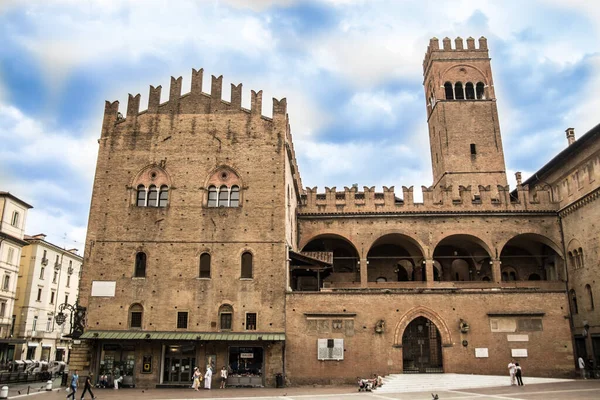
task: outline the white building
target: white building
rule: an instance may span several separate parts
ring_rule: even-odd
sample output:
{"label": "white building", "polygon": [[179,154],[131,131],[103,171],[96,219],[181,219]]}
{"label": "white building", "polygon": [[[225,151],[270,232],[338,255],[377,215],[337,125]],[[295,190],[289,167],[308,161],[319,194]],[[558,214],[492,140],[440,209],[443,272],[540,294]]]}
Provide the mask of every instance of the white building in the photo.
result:
{"label": "white building", "polygon": [[33,236],[25,236],[25,240],[29,245],[23,251],[17,288],[17,299],[15,307],[15,337],[24,340],[16,354],[15,359],[45,360],[67,361],[70,339],[62,337],[70,333],[70,311],[64,311],[67,316],[66,321],[62,326],[56,323],[55,317],[59,312],[60,305],[66,303],[73,305],[77,301],[80,271],[83,259],[77,253],[77,249],[66,250],[46,241],[44,233]]}
{"label": "white building", "polygon": [[16,345],[23,341],[15,338],[13,334],[14,316],[13,310],[15,303],[18,271],[23,248],[29,244],[24,240],[24,235],[27,213],[32,206],[7,192],[0,191],[0,364],[13,359]]}

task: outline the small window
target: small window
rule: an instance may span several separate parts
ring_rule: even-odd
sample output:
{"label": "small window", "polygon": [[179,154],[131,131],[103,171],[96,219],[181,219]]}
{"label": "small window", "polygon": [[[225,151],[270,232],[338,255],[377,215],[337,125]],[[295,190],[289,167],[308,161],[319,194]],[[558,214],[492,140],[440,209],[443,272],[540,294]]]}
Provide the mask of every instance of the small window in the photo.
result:
{"label": "small window", "polygon": [[148,192],[148,201],[147,203],[148,207],[157,207],[158,205],[158,190],[156,186],[152,185],[151,185]]}
{"label": "small window", "polygon": [[32,326],[32,331],[36,331],[37,327],[38,316],[34,316]]}
{"label": "small window", "polygon": [[130,325],[129,323],[130,328],[138,328],[138,329],[142,328],[142,324],[143,308],[140,304],[135,304],[130,307]]}
{"label": "small window", "polygon": [[202,278],[210,278],[211,258],[210,254],[207,253],[203,253],[200,257],[200,272],[199,277]]}
{"label": "small window", "polygon": [[1,302],[0,305],[0,318],[4,318],[5,317],[6,307],[6,302]]}
{"label": "small window", "polygon": [[52,318],[50,317],[48,317],[47,321],[46,332],[52,332]]}
{"label": "small window", "polygon": [[8,247],[7,258],[6,260],[7,264],[12,265],[14,256],[14,250],[12,247]]}
{"label": "small window", "polygon": [[475,155],[477,154],[476,149],[476,144],[471,143],[470,146],[470,151],[471,155]]}
{"label": "small window", "polygon": [[239,205],[239,187],[237,186],[232,186],[230,194],[230,207],[238,207]]}
{"label": "small window", "polygon": [[466,99],[469,100],[474,100],[475,98],[475,89],[473,83],[469,82],[467,84],[466,82],[465,89]]}
{"label": "small window", "polygon": [[464,93],[463,86],[461,82],[457,82],[455,85],[455,99],[458,100],[464,100]]}
{"label": "small window", "polygon": [[146,189],[144,185],[139,185],[137,189],[137,198],[136,205],[142,207],[146,206]]}
{"label": "small window", "polygon": [[138,252],[136,255],[135,262],[135,266],[134,277],[145,277],[146,275],[146,254],[143,252]]}
{"label": "small window", "polygon": [[37,299],[35,300],[39,302],[40,300],[41,302],[42,292],[42,288],[38,288]]}
{"label": "small window", "polygon": [[19,212],[15,211],[13,211],[11,222],[11,225],[15,227],[17,227],[19,226],[19,222],[20,216]]}
{"label": "small window", "polygon": [[241,261],[241,278],[246,278],[250,279],[253,278],[253,270],[252,272],[253,266],[253,257],[251,253],[249,252],[245,252],[242,254]]}
{"label": "small window", "polygon": [[208,207],[217,207],[217,203],[218,195],[217,190],[215,186],[210,186],[208,190]]}
{"label": "small window", "polygon": [[53,283],[57,283],[58,275],[58,271],[54,271],[53,278]]}
{"label": "small window", "polygon": [[168,195],[169,197],[168,186],[164,185],[160,187],[159,202],[158,206],[161,207],[167,207],[168,203]]}
{"label": "small window", "polygon": [[256,330],[257,313],[247,313],[246,316],[246,330]]}
{"label": "small window", "polygon": [[571,305],[573,314],[578,314],[578,310],[577,299],[575,290],[571,289],[569,293],[570,297]]}
{"label": "small window", "polygon": [[66,287],[70,287],[70,285],[71,275],[67,275]]}
{"label": "small window", "polygon": [[51,293],[50,304],[54,304],[54,300],[55,300],[56,293],[55,291],[51,291]]}
{"label": "small window", "polygon": [[232,324],[233,308],[229,305],[222,305],[219,309],[219,315],[220,329],[223,330],[231,330],[232,328]]}
{"label": "small window", "polygon": [[219,199],[218,204],[219,207],[228,207],[229,203],[229,192],[228,188],[224,185],[219,188],[218,199]]}
{"label": "small window", "polygon": [[177,315],[177,328],[180,329],[187,329],[188,325],[188,312],[178,312]]}
{"label": "small window", "polygon": [[452,100],[454,99],[454,95],[452,83],[448,82],[447,81],[444,85],[445,92],[445,96],[447,100]]}
{"label": "small window", "polygon": [[8,274],[4,276],[3,285],[3,290],[8,291],[10,286],[10,274],[9,276]]}
{"label": "small window", "polygon": [[479,81],[476,85],[476,98],[479,100],[485,99],[485,87],[484,83],[480,82]]}
{"label": "small window", "polygon": [[65,298],[64,303],[67,303],[68,305],[69,295],[69,294],[65,294]]}
{"label": "small window", "polygon": [[587,297],[588,305],[588,309],[589,311],[593,311],[595,308],[592,290],[591,286],[588,283],[585,287]]}

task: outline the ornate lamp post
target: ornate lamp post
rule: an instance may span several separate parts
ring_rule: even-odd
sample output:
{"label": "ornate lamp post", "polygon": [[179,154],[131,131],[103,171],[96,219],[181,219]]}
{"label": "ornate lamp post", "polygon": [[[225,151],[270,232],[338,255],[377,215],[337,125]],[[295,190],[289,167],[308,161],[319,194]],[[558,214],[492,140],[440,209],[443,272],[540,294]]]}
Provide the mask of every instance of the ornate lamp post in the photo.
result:
{"label": "ornate lamp post", "polygon": [[65,310],[70,311],[69,317],[70,325],[70,330],[69,334],[64,336],[76,339],[80,337],[83,333],[85,322],[86,312],[86,308],[78,305],[78,299],[74,305],[66,303],[61,304],[58,309],[58,313],[55,317],[56,323],[60,326],[65,323],[67,317],[64,312]]}

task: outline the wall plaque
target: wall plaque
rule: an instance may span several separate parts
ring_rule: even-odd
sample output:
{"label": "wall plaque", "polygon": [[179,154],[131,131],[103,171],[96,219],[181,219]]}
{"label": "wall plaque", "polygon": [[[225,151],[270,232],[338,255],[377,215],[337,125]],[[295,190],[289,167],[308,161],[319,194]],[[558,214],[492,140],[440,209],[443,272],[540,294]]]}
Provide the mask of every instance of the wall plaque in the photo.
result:
{"label": "wall plaque", "polygon": [[142,371],[142,373],[147,374],[153,373],[152,372],[152,356],[150,355],[146,355],[148,356],[143,356]]}
{"label": "wall plaque", "polygon": [[488,358],[489,356],[488,352],[488,348],[475,348],[475,357],[478,358]]}

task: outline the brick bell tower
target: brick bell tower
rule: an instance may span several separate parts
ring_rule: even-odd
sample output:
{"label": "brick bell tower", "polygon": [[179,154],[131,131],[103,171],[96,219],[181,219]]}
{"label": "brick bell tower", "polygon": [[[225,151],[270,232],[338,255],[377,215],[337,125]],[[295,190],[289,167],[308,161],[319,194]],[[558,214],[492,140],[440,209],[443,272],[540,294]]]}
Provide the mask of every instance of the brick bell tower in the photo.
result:
{"label": "brick bell tower", "polygon": [[425,91],[434,182],[434,188],[453,186],[455,190],[460,186],[472,186],[473,193],[477,194],[479,185],[490,186],[493,191],[497,190],[497,185],[507,186],[506,172],[491,68],[486,38],[480,37],[478,49],[474,39],[470,36],[466,41],[466,49],[462,38],[458,37],[454,42],[454,49],[449,38],[443,39],[443,48],[439,49],[439,41],[436,37],[431,39],[423,62]]}

